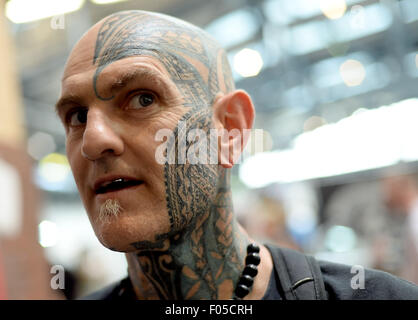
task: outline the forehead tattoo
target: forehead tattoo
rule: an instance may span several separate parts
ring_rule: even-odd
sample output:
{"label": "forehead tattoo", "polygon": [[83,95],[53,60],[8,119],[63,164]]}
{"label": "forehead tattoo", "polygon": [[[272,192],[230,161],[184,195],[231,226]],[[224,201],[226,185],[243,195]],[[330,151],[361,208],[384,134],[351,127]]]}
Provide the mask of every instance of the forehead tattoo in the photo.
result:
{"label": "forehead tattoo", "polygon": [[[158,14],[147,13],[140,11],[126,11],[111,15],[103,23],[98,32],[93,60],[93,64],[97,66],[93,79],[93,86],[97,97],[103,100],[110,100],[114,96],[103,96],[98,92],[97,85],[101,71],[113,62],[132,56],[146,55],[155,57],[164,65],[174,82],[185,99],[185,106],[194,108],[211,105],[216,94],[220,91],[229,92],[234,88],[229,68],[224,51],[205,32],[194,26],[173,18]],[[195,67],[199,65],[199,70]]]}

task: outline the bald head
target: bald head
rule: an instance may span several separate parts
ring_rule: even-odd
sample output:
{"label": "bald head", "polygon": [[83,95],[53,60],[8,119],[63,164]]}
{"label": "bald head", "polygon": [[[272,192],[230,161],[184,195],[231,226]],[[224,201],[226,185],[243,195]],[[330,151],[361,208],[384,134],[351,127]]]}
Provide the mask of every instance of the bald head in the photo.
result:
{"label": "bald head", "polygon": [[[254,116],[254,110],[249,96],[241,90],[235,90],[225,52],[209,35],[202,30],[181,20],[159,14],[140,11],[126,11],[113,14],[94,25],[80,40],[73,49],[66,65],[62,82],[61,98],[55,106],[66,130],[66,151],[78,189],[96,234],[105,246],[122,251],[148,247],[159,247],[164,239],[187,229],[192,230],[197,218],[209,213],[220,189],[227,189],[228,176],[223,170],[231,167],[235,142],[242,143],[239,135],[225,139],[214,138],[215,143],[206,143],[204,137],[208,136],[213,128],[228,131],[250,129]],[[214,153],[208,149],[225,150],[217,153],[220,164],[207,161],[194,161],[197,153],[201,157]],[[165,147],[165,153],[178,155],[173,163],[155,161]],[[161,140],[160,133],[170,131],[165,142]],[[111,223],[101,217],[110,213]],[[193,138],[188,132],[200,134]],[[187,155],[187,162],[183,161],[182,155]]]}
{"label": "bald head", "polygon": [[229,65],[224,50],[206,32],[195,26],[173,17],[155,13],[140,11],[123,11],[111,15],[100,21],[89,30],[76,45],[71,54],[66,67],[64,78],[69,75],[74,64],[79,65],[80,59],[87,67],[89,63],[95,67],[95,72],[93,78],[93,86],[96,96],[103,100],[109,100],[114,97],[99,90],[100,74],[111,64],[124,58],[136,56],[151,56],[160,61],[185,99],[184,106],[189,107],[195,107],[211,105],[216,94],[220,92],[226,93],[231,92],[234,88]]}

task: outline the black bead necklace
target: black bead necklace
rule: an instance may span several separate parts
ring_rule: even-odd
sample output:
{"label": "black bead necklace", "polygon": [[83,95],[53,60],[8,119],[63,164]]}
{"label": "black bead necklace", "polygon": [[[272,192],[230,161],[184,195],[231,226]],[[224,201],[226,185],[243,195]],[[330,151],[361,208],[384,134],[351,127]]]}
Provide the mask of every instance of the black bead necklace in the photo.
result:
{"label": "black bead necklace", "polygon": [[247,295],[248,295],[251,290],[254,280],[258,272],[258,266],[260,262],[260,247],[255,243],[250,243],[247,248],[247,254],[245,260],[245,267],[238,282],[234,292],[233,300],[239,300],[243,299]]}

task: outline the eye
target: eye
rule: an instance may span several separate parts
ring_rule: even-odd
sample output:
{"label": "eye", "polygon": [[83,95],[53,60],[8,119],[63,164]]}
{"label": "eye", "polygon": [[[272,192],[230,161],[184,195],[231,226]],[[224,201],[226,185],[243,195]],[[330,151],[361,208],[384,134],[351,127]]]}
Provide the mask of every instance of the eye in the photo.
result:
{"label": "eye", "polygon": [[130,101],[129,104],[130,107],[134,109],[138,109],[150,106],[151,105],[155,102],[156,98],[154,97],[156,96],[151,93],[150,93],[144,92],[146,93],[141,93],[134,96],[133,97]]}
{"label": "eye", "polygon": [[81,109],[78,109],[73,112],[70,113],[68,117],[68,121],[69,126],[79,126],[85,124],[87,121],[87,116],[88,110],[85,108]]}

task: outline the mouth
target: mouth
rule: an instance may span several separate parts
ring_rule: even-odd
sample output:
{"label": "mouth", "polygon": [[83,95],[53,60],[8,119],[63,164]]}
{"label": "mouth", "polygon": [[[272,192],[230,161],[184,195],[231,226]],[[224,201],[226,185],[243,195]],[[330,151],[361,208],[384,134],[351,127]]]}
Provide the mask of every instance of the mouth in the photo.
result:
{"label": "mouth", "polygon": [[104,182],[97,185],[94,189],[95,194],[103,194],[111,192],[119,191],[125,189],[137,186],[143,184],[143,180],[138,180],[122,178],[118,178],[113,180]]}

